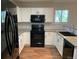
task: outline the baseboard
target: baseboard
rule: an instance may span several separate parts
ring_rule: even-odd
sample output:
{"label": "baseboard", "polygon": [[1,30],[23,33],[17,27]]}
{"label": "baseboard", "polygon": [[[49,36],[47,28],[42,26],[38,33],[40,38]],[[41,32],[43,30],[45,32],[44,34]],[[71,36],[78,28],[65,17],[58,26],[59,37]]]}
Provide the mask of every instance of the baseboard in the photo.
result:
{"label": "baseboard", "polygon": [[30,47],[30,45],[29,44],[25,44],[24,47]]}
{"label": "baseboard", "polygon": [[[45,45],[45,48],[53,48],[57,46],[51,45]],[[27,44],[23,47],[29,47],[31,46]]]}
{"label": "baseboard", "polygon": [[52,45],[45,45],[46,48],[54,48],[56,46]]}

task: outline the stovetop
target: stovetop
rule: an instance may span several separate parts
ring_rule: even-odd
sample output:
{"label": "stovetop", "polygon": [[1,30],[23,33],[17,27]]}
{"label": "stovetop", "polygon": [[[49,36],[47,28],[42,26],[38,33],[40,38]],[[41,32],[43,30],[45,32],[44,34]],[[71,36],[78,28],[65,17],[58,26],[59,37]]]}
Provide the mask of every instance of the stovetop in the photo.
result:
{"label": "stovetop", "polygon": [[58,32],[65,36],[77,36],[75,34],[68,32]]}

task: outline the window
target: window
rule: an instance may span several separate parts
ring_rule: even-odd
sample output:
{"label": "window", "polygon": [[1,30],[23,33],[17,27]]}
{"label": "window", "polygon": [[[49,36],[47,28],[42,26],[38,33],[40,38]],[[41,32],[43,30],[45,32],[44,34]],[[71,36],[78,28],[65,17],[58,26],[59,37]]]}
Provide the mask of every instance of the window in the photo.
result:
{"label": "window", "polygon": [[7,11],[1,11],[1,23],[4,23],[5,22],[6,12]]}
{"label": "window", "polygon": [[55,13],[55,22],[68,22],[68,15],[69,11],[67,10],[56,10]]}

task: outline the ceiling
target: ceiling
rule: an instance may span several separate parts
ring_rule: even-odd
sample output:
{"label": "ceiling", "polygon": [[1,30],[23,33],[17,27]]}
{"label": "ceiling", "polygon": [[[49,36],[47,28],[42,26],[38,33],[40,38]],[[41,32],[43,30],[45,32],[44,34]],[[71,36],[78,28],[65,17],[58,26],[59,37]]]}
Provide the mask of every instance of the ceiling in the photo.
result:
{"label": "ceiling", "polygon": [[[17,6],[20,6],[20,7],[32,7],[32,6],[35,7],[35,6],[38,7],[38,6],[52,6],[53,4],[64,3],[66,4],[66,3],[76,3],[77,2],[77,0],[1,0],[1,5],[5,7],[6,1],[8,1],[8,4],[10,4],[8,6],[11,6],[12,8],[13,4]],[[11,2],[13,2],[11,3]],[[12,4],[12,3],[14,3]]]}
{"label": "ceiling", "polygon": [[26,6],[24,7],[29,6],[27,7],[34,6],[38,6],[36,7],[41,6],[52,6],[53,4],[60,3],[74,3],[78,1],[76,0],[9,0],[12,2],[16,5],[21,7],[22,5],[23,7]]}
{"label": "ceiling", "polygon": [[16,1],[20,2],[18,1],[23,2],[37,2],[35,1],[39,2],[37,1],[43,2],[41,1],[47,2],[45,1],[50,2],[75,2],[77,0],[14,0],[12,1]]}

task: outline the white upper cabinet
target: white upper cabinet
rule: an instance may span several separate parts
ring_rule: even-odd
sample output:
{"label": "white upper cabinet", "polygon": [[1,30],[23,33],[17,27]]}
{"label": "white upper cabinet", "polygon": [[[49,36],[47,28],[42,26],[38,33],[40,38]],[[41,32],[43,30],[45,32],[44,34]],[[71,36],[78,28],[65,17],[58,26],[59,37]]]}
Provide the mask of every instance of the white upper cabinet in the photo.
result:
{"label": "white upper cabinet", "polygon": [[53,22],[54,12],[54,8],[45,8],[44,12],[45,16],[46,17],[45,22]]}
{"label": "white upper cabinet", "polygon": [[31,9],[29,8],[17,8],[18,21],[19,22],[30,22]]}
{"label": "white upper cabinet", "polygon": [[53,22],[53,16],[54,12],[53,8],[19,8],[18,6],[17,10],[18,20],[18,22],[31,22],[30,17],[30,16],[34,14],[35,15],[45,15],[45,22]]}

